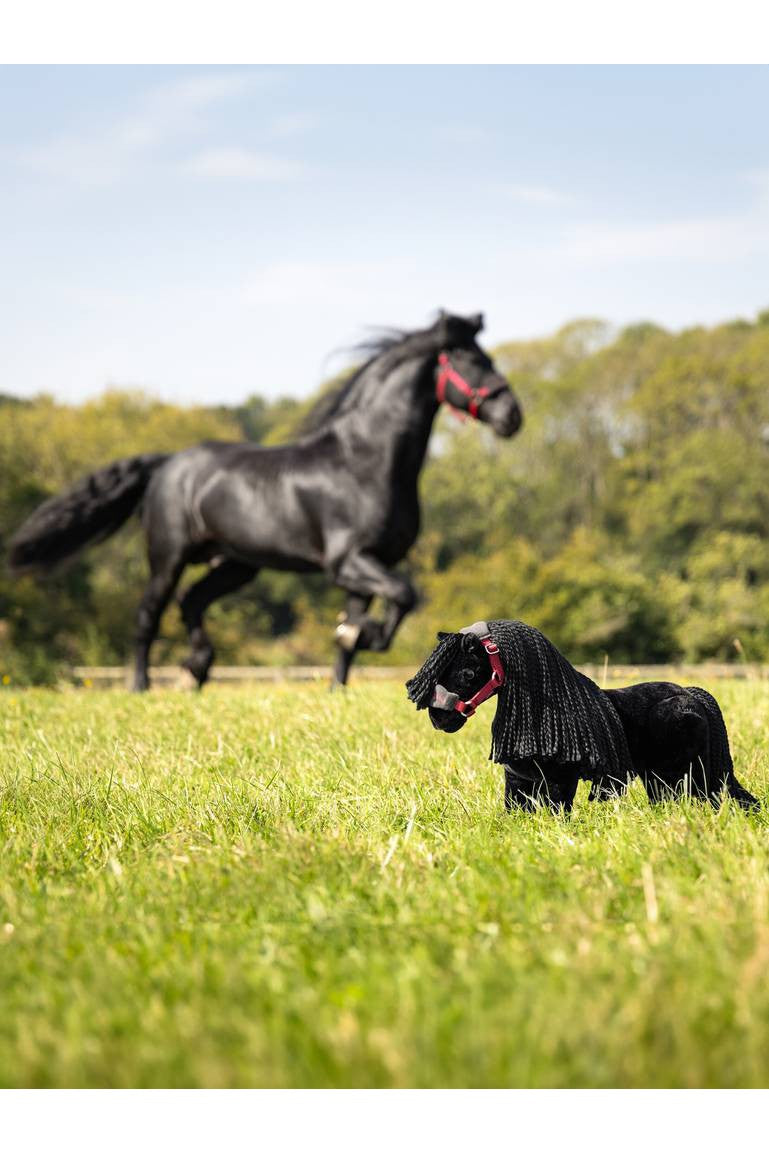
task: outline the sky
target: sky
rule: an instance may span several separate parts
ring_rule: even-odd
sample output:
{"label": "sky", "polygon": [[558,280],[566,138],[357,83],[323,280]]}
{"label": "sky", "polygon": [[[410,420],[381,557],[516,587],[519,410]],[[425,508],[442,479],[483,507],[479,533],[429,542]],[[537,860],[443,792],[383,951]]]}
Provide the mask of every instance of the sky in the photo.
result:
{"label": "sky", "polygon": [[180,403],[237,403],[253,393],[303,396],[349,361],[349,349],[376,326],[422,327],[439,308],[487,315],[486,345],[545,334],[578,317],[600,317],[616,325],[649,320],[674,328],[753,315],[769,305],[769,67],[482,66],[478,67],[70,67],[0,67],[0,392],[23,396],[44,392],[74,403],[110,387],[137,388]]}

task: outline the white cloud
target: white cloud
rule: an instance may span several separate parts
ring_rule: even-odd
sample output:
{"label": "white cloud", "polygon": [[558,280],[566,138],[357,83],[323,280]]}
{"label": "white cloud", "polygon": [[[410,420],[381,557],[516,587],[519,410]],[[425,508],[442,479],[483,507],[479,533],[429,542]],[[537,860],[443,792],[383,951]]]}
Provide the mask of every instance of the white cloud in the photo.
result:
{"label": "white cloud", "polygon": [[204,150],[191,158],[186,165],[187,170],[193,175],[204,179],[259,183],[264,182],[289,181],[298,177],[302,171],[302,166],[297,162],[271,154],[248,149],[234,147]]}
{"label": "white cloud", "polygon": [[572,227],[565,235],[559,245],[551,250],[551,255],[561,261],[592,265],[627,264],[666,266],[670,264],[705,265],[732,264],[764,254],[769,255],[769,212],[757,205],[743,215],[684,218],[618,226],[597,222]]}
{"label": "white cloud", "polygon": [[16,159],[23,168],[50,179],[88,186],[106,186],[117,182],[136,169],[137,162],[156,158],[170,141],[193,137],[205,129],[210,114],[230,102],[244,98],[257,89],[271,85],[278,75],[268,70],[244,72],[202,73],[152,88],[144,95],[136,109],[102,131],[80,136],[66,135],[20,151]]}

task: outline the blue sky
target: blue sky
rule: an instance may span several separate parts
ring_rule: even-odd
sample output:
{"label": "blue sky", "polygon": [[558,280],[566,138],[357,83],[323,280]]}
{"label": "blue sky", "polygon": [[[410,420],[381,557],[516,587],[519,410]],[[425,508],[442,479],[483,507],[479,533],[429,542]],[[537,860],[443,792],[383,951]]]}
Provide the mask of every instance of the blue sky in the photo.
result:
{"label": "blue sky", "polygon": [[646,319],[674,327],[753,314],[769,305],[769,69],[756,67],[328,67],[274,68],[80,67],[0,69],[0,391],[29,396],[42,390],[71,401],[97,394],[106,386],[137,387],[177,401],[236,402],[252,392],[305,394],[344,362],[340,351],[362,337],[370,324],[421,326],[438,307],[487,313],[487,343],[542,334],[577,316],[599,316],[617,324]]}

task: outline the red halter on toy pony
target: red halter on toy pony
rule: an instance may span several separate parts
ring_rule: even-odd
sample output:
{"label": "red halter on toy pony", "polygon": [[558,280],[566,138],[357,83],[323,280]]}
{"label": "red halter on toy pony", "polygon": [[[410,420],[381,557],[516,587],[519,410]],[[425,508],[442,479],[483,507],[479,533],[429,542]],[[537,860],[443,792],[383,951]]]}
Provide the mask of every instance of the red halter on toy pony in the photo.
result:
{"label": "red halter on toy pony", "polygon": [[488,625],[485,621],[480,621],[459,630],[461,634],[474,634],[478,637],[488,656],[492,672],[489,680],[467,701],[461,701],[457,694],[449,692],[444,686],[437,683],[429,707],[459,712],[466,717],[471,717],[479,706],[492,696],[505,682],[505,673],[498,646],[491,637]]}

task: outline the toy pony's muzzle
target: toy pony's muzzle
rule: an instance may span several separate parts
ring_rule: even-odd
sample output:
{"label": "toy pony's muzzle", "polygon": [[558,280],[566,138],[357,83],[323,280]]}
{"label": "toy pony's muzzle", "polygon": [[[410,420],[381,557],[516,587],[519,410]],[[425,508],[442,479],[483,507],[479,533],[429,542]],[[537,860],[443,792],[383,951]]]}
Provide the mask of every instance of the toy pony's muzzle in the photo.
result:
{"label": "toy pony's muzzle", "polygon": [[445,733],[453,734],[459,731],[467,722],[467,718],[457,711],[453,711],[437,708],[428,707],[428,713],[432,726],[436,729]]}
{"label": "toy pony's muzzle", "polygon": [[441,731],[450,733],[457,732],[465,723],[467,718],[456,708],[460,700],[458,694],[450,692],[442,685],[436,684],[428,709],[428,713],[433,727]]}
{"label": "toy pony's muzzle", "polygon": [[460,699],[458,694],[450,692],[442,685],[436,684],[429,706],[431,708],[451,711],[455,710]]}

